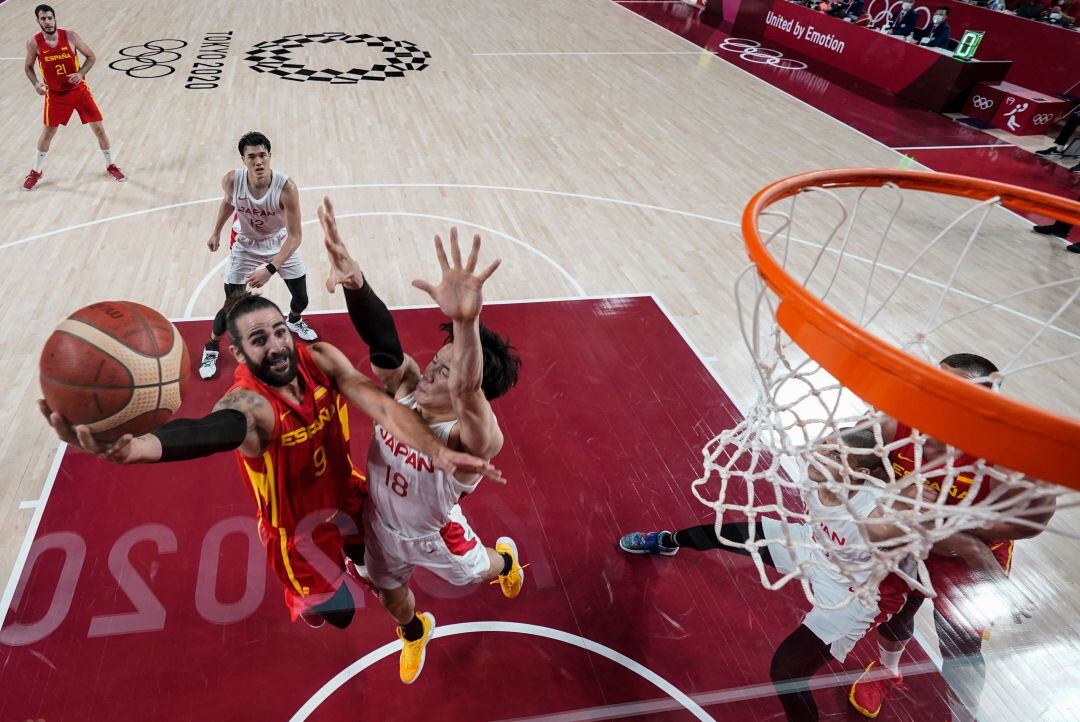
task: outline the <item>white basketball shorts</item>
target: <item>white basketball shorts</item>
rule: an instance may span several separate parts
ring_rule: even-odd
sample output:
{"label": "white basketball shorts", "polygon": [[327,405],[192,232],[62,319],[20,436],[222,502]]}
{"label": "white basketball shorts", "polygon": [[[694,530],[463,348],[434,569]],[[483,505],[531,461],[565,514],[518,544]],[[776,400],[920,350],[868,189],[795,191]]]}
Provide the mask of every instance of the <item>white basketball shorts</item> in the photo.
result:
{"label": "white basketball shorts", "polygon": [[[224,281],[228,284],[245,284],[245,278],[257,269],[271,262],[280,251],[288,232],[283,228],[280,233],[270,238],[262,240],[253,240],[239,234],[235,235],[235,241],[231,248],[226,268]],[[295,251],[277,270],[282,279],[294,279],[306,275],[306,268],[299,251]]]}

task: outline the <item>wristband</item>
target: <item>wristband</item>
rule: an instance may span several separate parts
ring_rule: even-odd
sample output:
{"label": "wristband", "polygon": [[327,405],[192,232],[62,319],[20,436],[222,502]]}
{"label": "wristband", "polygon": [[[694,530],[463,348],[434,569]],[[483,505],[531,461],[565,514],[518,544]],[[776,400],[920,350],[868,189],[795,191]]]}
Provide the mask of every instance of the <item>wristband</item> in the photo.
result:
{"label": "wristband", "polygon": [[271,263],[269,262],[264,265],[271,275],[272,275],[276,274],[278,269]]}

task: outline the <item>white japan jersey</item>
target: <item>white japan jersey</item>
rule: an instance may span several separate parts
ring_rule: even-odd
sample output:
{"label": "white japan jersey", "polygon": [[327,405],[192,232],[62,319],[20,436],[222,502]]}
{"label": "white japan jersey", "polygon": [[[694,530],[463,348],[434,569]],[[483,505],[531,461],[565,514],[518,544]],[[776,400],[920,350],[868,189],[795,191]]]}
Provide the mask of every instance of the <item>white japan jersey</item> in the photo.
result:
{"label": "white japan jersey", "polygon": [[[382,521],[398,535],[407,538],[423,537],[440,531],[449,522],[451,511],[464,496],[475,490],[479,481],[466,485],[436,469],[429,457],[405,445],[379,424],[375,424],[367,461],[369,495]],[[433,434],[445,444],[458,420],[429,424]],[[411,393],[398,402],[413,410],[418,405]]]}
{"label": "white japan jersey", "polygon": [[[812,530],[813,539],[817,546],[813,553],[833,558],[850,573],[855,572],[856,581],[869,579],[871,555],[866,549],[866,543],[855,519],[866,519],[878,505],[878,495],[872,489],[864,488],[853,493],[846,504],[827,506],[821,502],[817,492],[802,494],[808,513],[814,521],[808,523]],[[865,566],[865,571],[860,570],[859,566]]]}
{"label": "white japan jersey", "polygon": [[273,170],[270,185],[263,197],[257,199],[253,197],[248,186],[246,168],[240,168],[234,172],[232,203],[235,209],[240,228],[236,239],[237,243],[258,243],[269,240],[280,243],[287,234],[285,224],[285,215],[281,202],[281,194],[289,176]]}

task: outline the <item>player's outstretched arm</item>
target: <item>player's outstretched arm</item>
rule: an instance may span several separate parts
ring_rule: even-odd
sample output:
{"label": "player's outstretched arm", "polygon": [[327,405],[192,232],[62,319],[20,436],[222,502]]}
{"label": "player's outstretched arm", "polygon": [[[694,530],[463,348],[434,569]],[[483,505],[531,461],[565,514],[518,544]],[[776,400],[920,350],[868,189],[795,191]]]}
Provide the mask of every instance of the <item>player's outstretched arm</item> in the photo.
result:
{"label": "player's outstretched arm", "polygon": [[447,474],[476,474],[483,475],[494,481],[501,481],[501,475],[488,460],[466,453],[450,450],[436,437],[416,412],[402,405],[383,392],[371,381],[356,370],[341,351],[327,343],[316,343],[308,348],[319,367],[332,379],[335,387],[347,400],[405,444],[429,457],[436,468]]}
{"label": "player's outstretched arm", "polygon": [[232,392],[221,399],[212,413],[199,419],[180,418],[171,420],[152,432],[136,437],[128,433],[113,443],[99,442],[86,425],[71,426],[59,413],[52,411],[44,400],[39,400],[39,408],[62,441],[94,455],[103,460],[120,464],[152,463],[188,460],[238,448],[248,456],[256,456],[264,451],[269,441],[274,424],[273,413],[268,403],[256,393],[241,389]]}
{"label": "player's outstretched arm", "polygon": [[331,265],[331,271],[326,282],[327,292],[334,293],[338,284],[343,287],[350,319],[358,333],[369,348],[369,360],[373,372],[390,394],[399,397],[412,392],[419,380],[420,372],[416,361],[403,352],[392,315],[367,281],[358,263],[351,257],[338,231],[332,203],[328,197],[324,197],[322,205],[318,209],[317,214],[324,233],[324,243]]}
{"label": "player's outstretched arm", "polygon": [[24,66],[24,71],[31,84],[39,95],[44,95],[46,91],[45,85],[43,81],[38,79],[35,69],[35,64],[37,60],[37,45],[32,37],[27,41],[26,48],[26,54]]}
{"label": "player's outstretched arm", "polygon": [[483,372],[483,358],[479,328],[479,316],[483,303],[482,289],[484,284],[501,264],[499,258],[477,274],[476,269],[481,242],[479,234],[474,236],[469,256],[463,266],[458,240],[457,228],[452,228],[450,234],[451,265],[448,261],[440,236],[435,236],[435,248],[442,272],[440,283],[436,286],[422,280],[413,280],[413,285],[429,294],[452,321],[454,330],[453,357],[450,367],[449,388],[452,402],[459,421],[457,429],[463,448],[484,458],[493,458],[502,447],[503,437],[492,409],[482,390]]}

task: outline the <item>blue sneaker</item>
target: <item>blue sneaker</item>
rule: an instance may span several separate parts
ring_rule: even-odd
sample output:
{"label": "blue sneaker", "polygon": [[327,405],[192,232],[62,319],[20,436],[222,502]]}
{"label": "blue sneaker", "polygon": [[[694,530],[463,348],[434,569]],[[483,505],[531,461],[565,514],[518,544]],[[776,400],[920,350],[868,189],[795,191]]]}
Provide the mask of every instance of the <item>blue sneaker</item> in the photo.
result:
{"label": "blue sneaker", "polygon": [[633,554],[641,554],[673,556],[680,550],[678,546],[670,547],[660,544],[660,535],[665,533],[670,535],[670,532],[662,531],[656,532],[633,532],[622,537],[619,541],[619,546],[623,551]]}

